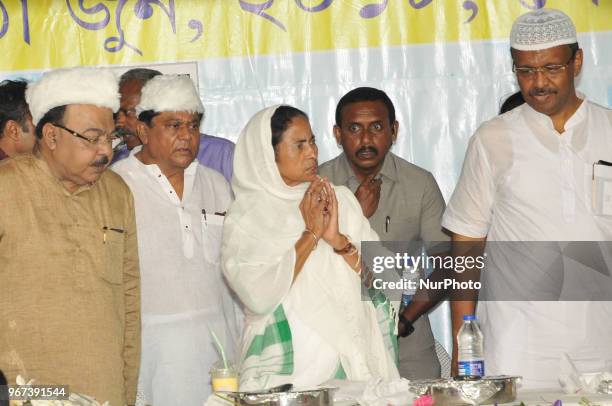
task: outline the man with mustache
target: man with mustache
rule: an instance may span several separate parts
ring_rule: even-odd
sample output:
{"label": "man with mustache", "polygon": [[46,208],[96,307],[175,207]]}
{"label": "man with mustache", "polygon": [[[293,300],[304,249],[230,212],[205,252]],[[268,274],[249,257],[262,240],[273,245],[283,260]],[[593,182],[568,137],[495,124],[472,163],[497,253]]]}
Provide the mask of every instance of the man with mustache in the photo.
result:
{"label": "man with mustache", "polygon": [[135,108],[140,101],[142,87],[151,79],[156,76],[161,75],[160,71],[144,68],[134,68],[123,73],[119,79],[120,107],[115,116],[116,129],[118,134],[125,142],[114,152],[113,163],[126,158],[135,147],[142,144],[137,135],[137,125],[138,121]]}
{"label": "man with mustache", "polygon": [[[133,149],[141,143],[136,130],[138,119],[135,113],[135,108],[140,100],[142,87],[152,78],[162,73],[158,71],[144,68],[135,68],[124,73],[120,79],[121,106],[116,116],[117,132],[125,139],[125,143],[115,153],[113,164],[127,157]],[[227,139],[201,133],[199,150],[197,158],[200,163],[223,174],[227,181],[231,182],[233,166],[234,143]]]}
{"label": "man with mustache", "polygon": [[0,369],[6,373],[9,382],[14,383],[18,374],[42,384],[69,385],[70,391],[90,395],[114,405],[134,404],[140,357],[140,286],[134,203],[128,187],[117,174],[106,170],[112,156],[112,144],[118,140],[114,131],[113,112],[120,108],[117,81],[112,72],[100,69],[75,68],[47,72],[39,81],[29,85],[26,94],[36,132],[37,141],[33,154],[17,155],[0,166],[0,278],[3,288],[0,297]]}
{"label": "man with mustache", "polygon": [[[574,86],[583,64],[583,52],[578,46],[575,26],[569,17],[559,10],[541,9],[519,16],[514,22],[510,36],[510,52],[517,81],[525,103],[481,125],[470,140],[459,181],[443,218],[443,226],[452,232],[453,241],[480,244],[498,241],[529,242],[580,241],[612,241],[612,218],[598,213],[592,202],[604,188],[594,188],[592,179],[599,160],[612,161],[612,112],[589,101]],[[494,297],[478,303],[478,314],[485,340],[485,370],[487,375],[507,374],[523,376],[523,388],[552,388],[557,386],[563,357],[568,356],[580,372],[603,371],[612,360],[611,302],[550,301],[537,298],[518,301],[494,301]],[[491,249],[502,245],[493,243],[487,251],[489,259],[482,274],[503,277],[502,286],[510,287],[511,276],[523,271],[527,275],[546,275],[548,262],[542,257],[529,257],[527,249],[506,259]],[[462,322],[462,315],[475,314],[475,301],[457,301],[452,303],[454,338]],[[565,259],[553,270],[562,279],[573,265]],[[518,265],[516,260],[526,256],[525,266]],[[589,292],[581,292],[583,301],[591,297]],[[535,292],[535,286],[529,285],[522,290]],[[583,272],[579,279],[584,280],[592,274]],[[612,186],[612,176],[608,175],[608,187]],[[518,298],[522,292],[513,292]]]}
{"label": "man with mustache", "polygon": [[233,354],[238,332],[236,315],[233,301],[221,275],[219,261],[224,215],[231,201],[230,187],[222,175],[199,164],[196,159],[200,140],[199,127],[205,111],[192,80],[188,76],[163,75],[152,78],[143,88],[140,102],[136,107],[138,136],[144,142],[129,157],[113,165],[113,170],[122,176],[134,193],[142,274],[142,327],[143,347],[139,389],[148,405],[202,405],[211,392],[209,371],[214,361],[219,359],[209,328],[217,334],[229,356]]}
{"label": "man with mustache", "polygon": [[[442,232],[440,223],[445,204],[437,183],[431,174],[393,154],[390,149],[398,134],[399,124],[395,117],[395,108],[386,93],[375,88],[361,87],[352,90],[341,98],[336,108],[336,122],[333,131],[338,144],[342,146],[344,153],[319,167],[320,175],[328,177],[332,183],[346,186],[354,192],[366,217],[382,241],[416,241],[435,242],[448,241],[449,237]],[[427,317],[409,319],[403,318],[400,324],[400,334],[406,336],[399,339],[400,376],[413,379],[440,377],[440,365],[436,354],[433,334]]]}

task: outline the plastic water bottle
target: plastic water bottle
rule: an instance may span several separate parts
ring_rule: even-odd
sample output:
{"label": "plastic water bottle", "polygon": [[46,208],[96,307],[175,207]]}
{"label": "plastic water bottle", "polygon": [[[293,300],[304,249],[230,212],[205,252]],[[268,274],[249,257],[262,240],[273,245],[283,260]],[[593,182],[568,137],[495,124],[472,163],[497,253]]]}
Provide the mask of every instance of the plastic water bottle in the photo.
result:
{"label": "plastic water bottle", "polygon": [[460,329],[457,336],[458,346],[458,372],[459,376],[485,376],[485,371],[483,353],[483,335],[477,323],[475,315],[465,315],[463,318],[463,324]]}
{"label": "plastic water bottle", "polygon": [[[419,274],[417,269],[413,266],[412,260],[409,257],[406,265],[402,271],[402,278],[405,282],[403,283],[408,283],[408,281],[414,281],[415,288],[418,282]],[[412,289],[408,288],[403,290],[401,299],[400,312],[411,302],[414,295],[416,291],[416,288]]]}

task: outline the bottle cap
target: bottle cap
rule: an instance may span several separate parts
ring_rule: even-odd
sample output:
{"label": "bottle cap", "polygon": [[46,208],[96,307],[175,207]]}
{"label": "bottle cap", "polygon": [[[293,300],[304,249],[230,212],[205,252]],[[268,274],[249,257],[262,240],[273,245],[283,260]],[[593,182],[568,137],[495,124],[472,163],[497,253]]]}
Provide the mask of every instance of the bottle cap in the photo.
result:
{"label": "bottle cap", "polygon": [[476,320],[476,316],[474,315],[464,315],[463,318],[464,321],[471,321]]}

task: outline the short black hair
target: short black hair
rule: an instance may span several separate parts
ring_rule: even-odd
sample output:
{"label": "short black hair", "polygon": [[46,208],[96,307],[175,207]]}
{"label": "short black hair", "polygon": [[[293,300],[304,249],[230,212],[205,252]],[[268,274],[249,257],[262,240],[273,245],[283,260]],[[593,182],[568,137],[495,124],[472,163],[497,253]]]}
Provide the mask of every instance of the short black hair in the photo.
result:
{"label": "short black hair", "polygon": [[21,126],[24,131],[27,131],[26,123],[30,113],[28,105],[25,99],[25,94],[28,83],[24,80],[5,80],[0,83],[0,138],[4,130],[8,121],[15,121]]}
{"label": "short black hair", "polygon": [[525,101],[520,91],[519,91],[515,93],[514,93],[507,98],[502,104],[499,114],[503,114],[525,103]]}
{"label": "short black hair", "polygon": [[[153,128],[153,124],[152,122],[154,118],[160,114],[160,112],[157,112],[153,110],[148,110],[141,112],[138,116],[138,120],[146,124],[149,128]],[[200,123],[203,117],[203,113],[197,113],[198,117],[198,120]]]}
{"label": "short black hair", "polygon": [[576,53],[580,48],[577,42],[576,43],[568,44],[568,48],[569,46],[571,53],[572,51],[572,57],[575,56]]}
{"label": "short black hair", "polygon": [[145,110],[147,111],[142,111],[138,116],[138,120],[144,123],[149,127],[153,127],[153,123],[152,122],[154,118],[160,114],[159,112],[155,112],[154,110]]}
{"label": "short black hair", "polygon": [[44,125],[48,123],[55,124],[63,124],[64,115],[66,110],[66,104],[61,106],[55,107],[48,111],[39,121],[36,126],[35,132],[38,139],[42,139],[42,133]]}
{"label": "short black hair", "polygon": [[370,87],[360,87],[352,90],[345,94],[338,102],[335,113],[336,126],[341,126],[342,112],[343,108],[350,104],[365,101],[379,101],[383,102],[387,109],[388,113],[389,123],[392,124],[396,121],[395,110],[394,106],[391,100],[384,91]]}
{"label": "short black hair", "polygon": [[163,75],[160,71],[144,68],[135,68],[130,70],[129,70],[122,74],[119,80],[119,87],[130,81],[137,81],[143,86],[151,79],[156,76]]}
{"label": "short black hair", "polygon": [[[578,42],[574,42],[576,43],[567,44],[571,52],[571,56],[570,60],[573,59],[577,52],[580,48]],[[517,50],[516,49],[511,47],[510,49],[511,57],[514,63],[514,54]]]}
{"label": "short black hair", "polygon": [[276,147],[282,140],[282,135],[287,129],[292,119],[296,117],[301,116],[308,120],[308,117],[306,113],[294,107],[286,105],[282,105],[276,109],[271,118],[271,129],[272,135],[271,142],[273,147]]}

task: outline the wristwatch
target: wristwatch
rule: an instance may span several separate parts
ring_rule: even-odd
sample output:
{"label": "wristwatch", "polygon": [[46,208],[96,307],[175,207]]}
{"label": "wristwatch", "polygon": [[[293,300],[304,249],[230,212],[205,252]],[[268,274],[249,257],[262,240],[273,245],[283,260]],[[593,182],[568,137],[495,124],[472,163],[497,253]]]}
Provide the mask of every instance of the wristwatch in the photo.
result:
{"label": "wristwatch", "polygon": [[404,330],[403,334],[399,334],[399,330],[398,328],[398,333],[400,337],[406,337],[413,333],[415,329],[412,323],[408,319],[403,316],[403,314],[399,314],[399,323],[403,324],[404,326]]}

